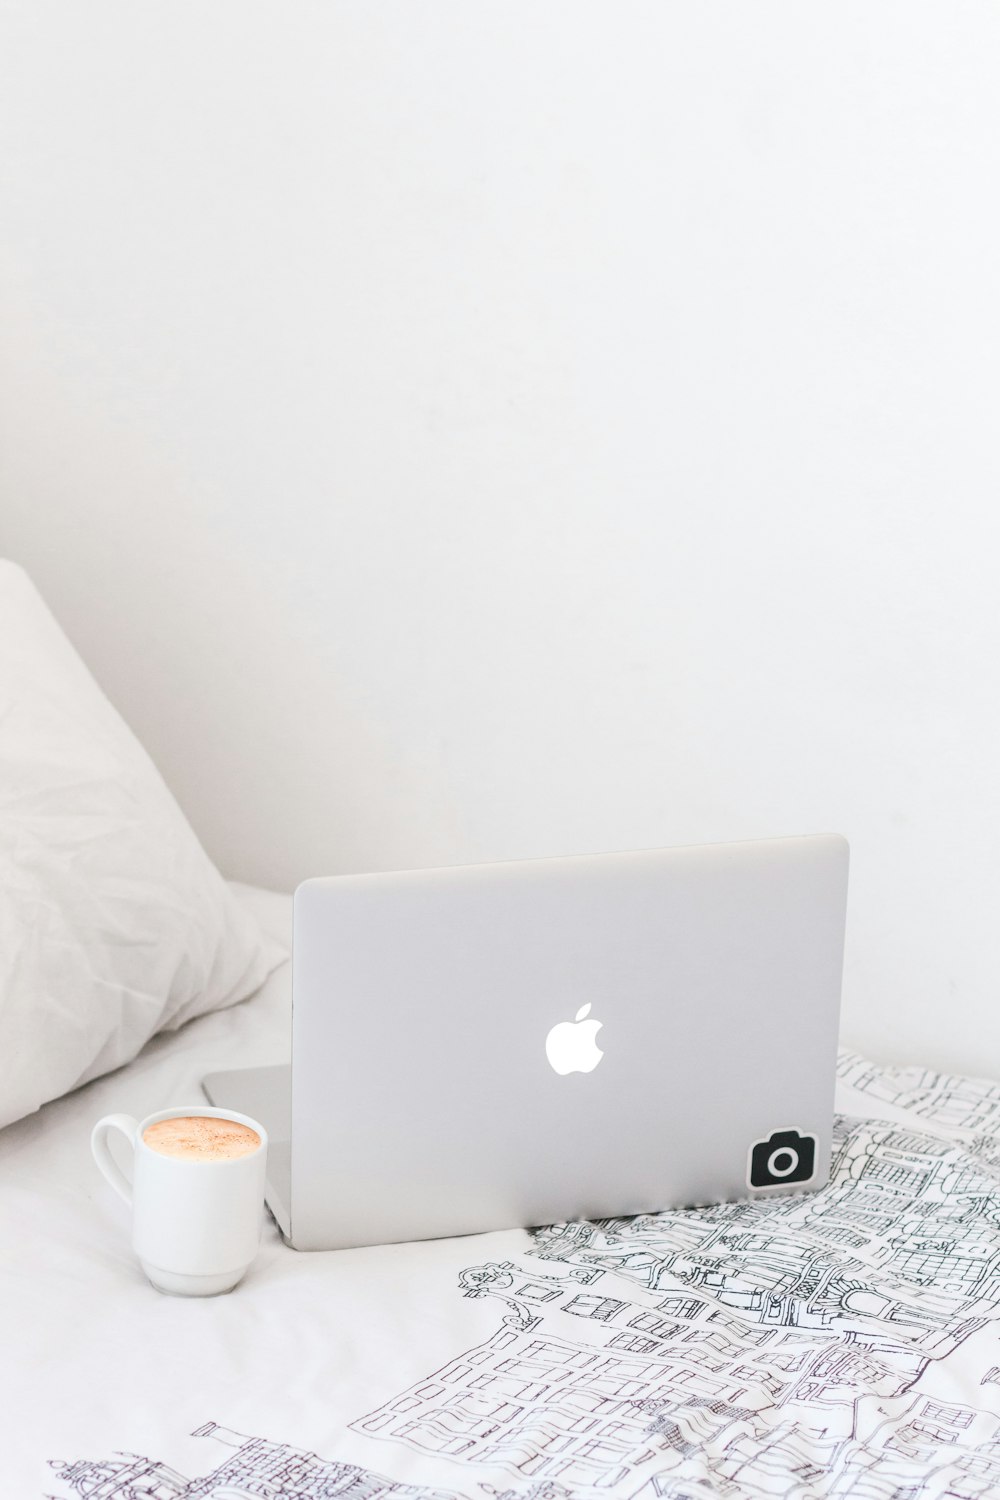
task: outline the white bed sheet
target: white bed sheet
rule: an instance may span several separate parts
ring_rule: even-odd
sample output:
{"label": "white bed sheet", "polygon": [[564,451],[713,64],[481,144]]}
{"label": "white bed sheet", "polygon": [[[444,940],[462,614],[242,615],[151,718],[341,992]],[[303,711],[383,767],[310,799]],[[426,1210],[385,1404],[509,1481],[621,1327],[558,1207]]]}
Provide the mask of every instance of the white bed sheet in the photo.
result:
{"label": "white bed sheet", "polygon": [[[204,1301],[165,1298],[148,1287],[128,1250],[127,1211],[92,1167],[87,1135],[98,1116],[200,1100],[197,1082],[207,1070],[276,1061],[288,1053],[289,974],[285,965],[254,999],[153,1041],[136,1061],[0,1133],[0,1239],[3,1359],[0,1381],[0,1496],[160,1500],[449,1495],[539,1500],[606,1495],[696,1497],[983,1497],[1000,1493],[1000,1085],[842,1059],[837,1161],[831,1187],[811,1197],[420,1244],[313,1255],[288,1250],[269,1221],[258,1263],[233,1295]],[[275,935],[289,939],[290,899],[241,888],[241,894]]]}

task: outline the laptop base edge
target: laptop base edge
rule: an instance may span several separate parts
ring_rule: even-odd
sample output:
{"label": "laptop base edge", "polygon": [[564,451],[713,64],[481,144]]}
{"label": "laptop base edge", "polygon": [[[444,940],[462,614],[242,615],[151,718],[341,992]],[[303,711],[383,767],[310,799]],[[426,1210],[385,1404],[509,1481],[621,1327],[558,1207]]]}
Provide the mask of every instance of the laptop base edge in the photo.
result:
{"label": "laptop base edge", "polygon": [[232,1109],[260,1121],[269,1136],[265,1194],[265,1200],[285,1243],[293,1248],[291,1221],[291,1064],[221,1071],[202,1078],[201,1086],[210,1104],[217,1108]]}

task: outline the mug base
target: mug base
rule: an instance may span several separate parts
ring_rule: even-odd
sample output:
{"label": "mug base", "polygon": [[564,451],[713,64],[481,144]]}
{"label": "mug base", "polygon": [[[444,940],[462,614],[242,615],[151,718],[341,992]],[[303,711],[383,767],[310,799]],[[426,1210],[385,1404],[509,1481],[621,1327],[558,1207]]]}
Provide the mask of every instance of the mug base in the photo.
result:
{"label": "mug base", "polygon": [[178,1296],[209,1297],[231,1292],[242,1278],[247,1268],[243,1266],[237,1270],[209,1275],[194,1275],[171,1272],[140,1261],[143,1271],[154,1288],[164,1294]]}

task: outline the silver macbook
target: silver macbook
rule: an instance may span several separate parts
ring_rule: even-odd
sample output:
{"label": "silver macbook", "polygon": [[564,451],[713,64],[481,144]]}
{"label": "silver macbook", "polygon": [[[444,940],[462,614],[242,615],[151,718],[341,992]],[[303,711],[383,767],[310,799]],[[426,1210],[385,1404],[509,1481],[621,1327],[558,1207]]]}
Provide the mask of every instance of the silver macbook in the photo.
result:
{"label": "silver macbook", "polygon": [[840,836],[822,836],[307,880],[294,895],[292,1067],[218,1073],[204,1080],[210,1102],[261,1118],[271,1134],[268,1201],[288,1242],[298,1249],[329,1249],[660,1210],[821,1187],[829,1171],[849,848]]}

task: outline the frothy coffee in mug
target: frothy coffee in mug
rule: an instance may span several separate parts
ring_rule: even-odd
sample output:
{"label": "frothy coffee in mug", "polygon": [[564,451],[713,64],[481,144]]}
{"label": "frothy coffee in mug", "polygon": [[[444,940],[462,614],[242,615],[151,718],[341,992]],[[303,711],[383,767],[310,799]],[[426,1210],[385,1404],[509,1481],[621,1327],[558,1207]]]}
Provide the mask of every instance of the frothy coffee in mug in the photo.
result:
{"label": "frothy coffee in mug", "polygon": [[160,1154],[191,1161],[212,1162],[231,1160],[251,1154],[261,1146],[261,1138],[254,1129],[235,1120],[205,1116],[180,1116],[157,1121],[147,1127],[142,1138],[145,1144]]}

